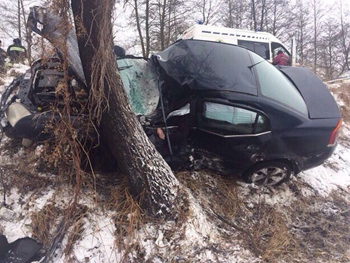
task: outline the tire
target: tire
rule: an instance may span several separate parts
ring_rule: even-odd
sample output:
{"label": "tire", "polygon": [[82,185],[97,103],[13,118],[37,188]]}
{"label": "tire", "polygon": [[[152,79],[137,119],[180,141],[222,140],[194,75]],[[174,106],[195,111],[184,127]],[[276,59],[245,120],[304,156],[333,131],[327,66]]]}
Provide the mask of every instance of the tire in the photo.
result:
{"label": "tire", "polygon": [[244,174],[245,179],[250,183],[253,183],[257,185],[268,186],[277,186],[289,180],[291,175],[291,166],[287,163],[279,161],[273,161],[269,162],[264,162],[258,163],[246,172]]}

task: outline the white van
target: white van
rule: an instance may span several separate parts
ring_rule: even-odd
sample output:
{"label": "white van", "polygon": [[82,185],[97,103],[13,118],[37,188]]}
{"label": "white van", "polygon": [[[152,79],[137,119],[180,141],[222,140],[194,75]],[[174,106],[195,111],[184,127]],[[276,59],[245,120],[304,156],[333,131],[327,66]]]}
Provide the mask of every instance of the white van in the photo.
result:
{"label": "white van", "polygon": [[194,39],[227,43],[243,46],[253,51],[272,63],[273,58],[277,55],[278,51],[283,51],[290,59],[290,63],[294,65],[291,54],[283,44],[280,40],[271,34],[266,32],[257,32],[253,31],[229,28],[213,26],[206,25],[196,24],[185,31],[179,39]]}

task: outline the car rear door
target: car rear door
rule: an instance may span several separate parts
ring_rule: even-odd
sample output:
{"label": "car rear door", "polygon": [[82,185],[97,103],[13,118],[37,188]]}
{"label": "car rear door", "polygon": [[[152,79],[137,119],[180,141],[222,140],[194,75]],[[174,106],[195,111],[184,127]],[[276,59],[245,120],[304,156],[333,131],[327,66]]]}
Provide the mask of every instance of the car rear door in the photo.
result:
{"label": "car rear door", "polygon": [[260,111],[247,106],[230,103],[226,101],[205,99],[197,102],[196,131],[194,141],[195,148],[208,151],[223,158],[226,164],[233,168],[237,168],[237,172],[241,172],[263,157],[266,150],[269,146],[271,137],[271,128],[270,123],[265,114]]}

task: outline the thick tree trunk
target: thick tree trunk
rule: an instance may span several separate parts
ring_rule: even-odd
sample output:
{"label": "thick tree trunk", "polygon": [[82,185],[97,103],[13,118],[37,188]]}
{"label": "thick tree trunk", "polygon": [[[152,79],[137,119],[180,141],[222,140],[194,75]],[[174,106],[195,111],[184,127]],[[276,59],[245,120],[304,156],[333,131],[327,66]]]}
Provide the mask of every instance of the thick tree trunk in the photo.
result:
{"label": "thick tree trunk", "polygon": [[[72,0],[72,7],[76,25],[80,54],[86,79],[92,96],[92,112],[95,116],[98,124],[101,119],[99,129],[102,140],[106,140],[121,170],[129,179],[130,192],[140,201],[141,207],[151,215],[166,217],[174,217],[177,211],[176,206],[179,184],[168,165],[163,159],[148,139],[130,107],[119,76],[116,69],[112,46],[112,34],[111,15],[114,5],[114,0]],[[98,115],[103,108],[102,116]]]}

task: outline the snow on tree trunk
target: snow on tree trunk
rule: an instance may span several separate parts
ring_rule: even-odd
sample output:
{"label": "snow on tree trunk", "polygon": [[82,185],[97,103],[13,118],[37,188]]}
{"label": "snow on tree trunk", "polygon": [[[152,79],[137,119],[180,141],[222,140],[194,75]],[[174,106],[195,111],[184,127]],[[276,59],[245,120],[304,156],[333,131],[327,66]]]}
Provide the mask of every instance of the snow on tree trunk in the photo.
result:
{"label": "snow on tree trunk", "polygon": [[123,172],[127,174],[131,191],[133,195],[139,197],[143,208],[151,210],[152,214],[157,214],[161,213],[170,214],[177,193],[178,183],[170,168],[160,155],[156,150],[153,144],[149,141],[140,124],[135,117],[126,101],[125,93],[120,91],[122,88],[120,82],[118,91],[112,89],[109,99],[109,112],[103,115],[101,126],[104,137],[108,138],[108,142],[112,144],[110,148],[117,159],[119,165]]}
{"label": "snow on tree trunk", "polygon": [[85,77],[89,87],[91,100],[90,112],[95,119],[100,133],[116,159],[121,170],[128,178],[130,191],[140,202],[141,207],[151,215],[168,218],[176,215],[177,211],[176,206],[179,184],[171,169],[148,139],[136,117],[131,109],[119,75],[116,68],[113,47],[111,16],[114,5],[114,0],[104,0],[88,1],[72,0],[72,6],[78,39],[79,51],[83,66]]}

